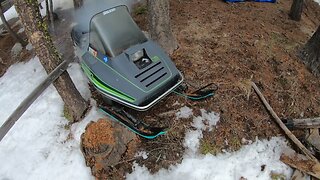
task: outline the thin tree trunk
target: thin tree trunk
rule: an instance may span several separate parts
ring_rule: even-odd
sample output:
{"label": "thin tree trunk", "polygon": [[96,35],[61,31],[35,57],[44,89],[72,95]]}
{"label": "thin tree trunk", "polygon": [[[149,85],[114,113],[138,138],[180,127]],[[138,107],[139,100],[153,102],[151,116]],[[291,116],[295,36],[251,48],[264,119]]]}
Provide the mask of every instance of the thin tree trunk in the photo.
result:
{"label": "thin tree trunk", "polygon": [[315,74],[315,75],[320,77],[320,25],[317,30],[309,40],[306,44],[301,52],[301,58],[304,62],[310,71]]}
{"label": "thin tree trunk", "polygon": [[51,24],[50,22],[51,28],[52,33],[56,32],[55,31],[54,22],[54,17],[53,10],[54,12],[53,7],[53,1],[51,0],[49,0],[50,8],[49,6],[50,11],[49,9],[50,19]]}
{"label": "thin tree trunk", "polygon": [[299,21],[301,20],[301,16],[303,9],[304,0],[293,0],[293,1],[289,15],[292,20]]}
{"label": "thin tree trunk", "polygon": [[76,9],[81,8],[83,4],[83,0],[73,0],[75,10]]}
{"label": "thin tree trunk", "polygon": [[156,41],[164,48],[167,53],[172,54],[175,49],[177,49],[178,45],[176,40],[172,32],[170,23],[169,8],[169,0],[148,0],[149,23],[149,31],[152,39]]}
{"label": "thin tree trunk", "polygon": [[26,46],[27,44],[27,42],[25,41],[14,32],[11,28],[9,24],[6,20],[4,15],[3,8],[1,2],[0,3],[0,16],[1,20],[6,28],[10,34],[17,42],[21,43],[22,46]]}
{"label": "thin tree trunk", "polygon": [[50,15],[49,2],[49,0],[45,0],[46,9],[46,13],[47,17],[46,18],[48,25],[50,24],[50,18],[51,20]]}
{"label": "thin tree trunk", "polygon": [[[49,73],[62,62],[62,60],[59,54],[54,46],[51,38],[47,30],[47,24],[43,22],[38,6],[37,0],[14,0],[15,6],[21,20],[25,28],[26,33],[35,51],[47,73]],[[78,91],[74,85],[68,73],[64,72],[54,83],[54,85],[62,98],[65,104],[68,115],[73,118],[73,121],[80,120],[82,116],[86,110],[88,106],[87,102],[83,99]]]}

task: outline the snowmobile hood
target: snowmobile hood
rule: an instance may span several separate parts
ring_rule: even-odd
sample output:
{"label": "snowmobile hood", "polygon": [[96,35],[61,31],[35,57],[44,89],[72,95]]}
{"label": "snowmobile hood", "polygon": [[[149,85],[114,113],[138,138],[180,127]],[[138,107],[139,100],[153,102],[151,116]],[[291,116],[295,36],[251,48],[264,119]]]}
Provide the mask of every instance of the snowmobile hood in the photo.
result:
{"label": "snowmobile hood", "polygon": [[[135,46],[128,49],[116,57],[109,58],[92,49],[83,55],[83,61],[82,66],[90,79],[99,91],[107,96],[110,95],[119,99],[124,100],[121,103],[128,105],[128,103],[134,105],[137,110],[146,110],[163,97],[169,93],[179,85],[182,81],[182,76],[170,59],[157,44],[151,41],[146,42]],[[144,57],[134,62],[132,59],[133,54],[141,50],[145,53]],[[113,98],[109,96],[112,100]]]}
{"label": "snowmobile hood", "polygon": [[151,40],[148,40],[132,19],[126,7],[127,6],[117,6],[94,15],[90,22],[90,29],[89,33],[82,32],[74,28],[71,35],[77,50],[76,54],[80,56],[82,68],[92,83],[100,93],[110,99],[123,104],[137,110],[146,110],[156,103],[175,89],[183,81],[183,77],[169,57],[162,49],[161,47]]}

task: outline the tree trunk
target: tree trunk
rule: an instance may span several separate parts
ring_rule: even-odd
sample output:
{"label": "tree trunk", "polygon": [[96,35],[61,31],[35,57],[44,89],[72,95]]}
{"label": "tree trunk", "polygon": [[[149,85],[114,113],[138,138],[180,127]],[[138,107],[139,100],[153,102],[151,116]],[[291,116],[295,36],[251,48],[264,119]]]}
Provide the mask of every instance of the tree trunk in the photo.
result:
{"label": "tree trunk", "polygon": [[320,25],[317,30],[309,40],[304,47],[301,53],[301,57],[304,62],[312,73],[313,73],[317,76],[320,76]]}
{"label": "tree trunk", "polygon": [[152,39],[158,42],[165,50],[168,54],[172,54],[175,49],[177,49],[178,45],[176,40],[172,32],[170,23],[169,8],[169,0],[148,0],[149,23],[149,31]]}
{"label": "tree trunk", "polygon": [[49,4],[49,0],[45,0],[46,10],[46,19],[49,26],[50,22],[50,18],[51,20],[50,16],[51,14],[50,13]]}
{"label": "tree trunk", "polygon": [[[14,0],[15,6],[21,20],[25,28],[25,31],[35,51],[47,73],[49,73],[62,62],[61,58],[59,54],[54,46],[51,38],[48,32],[47,24],[43,22],[38,6],[37,0]],[[72,119],[74,121],[80,120],[82,116],[86,110],[88,106],[87,102],[83,99],[78,91],[74,85],[68,73],[64,72],[54,83],[54,85],[62,98],[65,104],[66,109],[68,114]]]}
{"label": "tree trunk", "polygon": [[54,33],[55,32],[54,23],[54,16],[53,12],[54,14],[53,10],[54,12],[53,7],[53,1],[51,0],[49,0],[50,7],[49,5],[50,22],[51,32]]}
{"label": "tree trunk", "polygon": [[301,20],[301,16],[303,9],[304,0],[293,0],[293,1],[289,15],[292,20],[299,21]]}
{"label": "tree trunk", "polygon": [[22,46],[26,46],[27,44],[27,42],[25,41],[14,32],[11,28],[9,24],[6,20],[4,15],[3,8],[1,2],[0,3],[0,16],[1,20],[3,23],[5,27],[13,38],[18,42],[21,43]]}
{"label": "tree trunk", "polygon": [[75,9],[79,9],[78,8],[82,7],[83,3],[83,0],[73,0],[74,6]]}

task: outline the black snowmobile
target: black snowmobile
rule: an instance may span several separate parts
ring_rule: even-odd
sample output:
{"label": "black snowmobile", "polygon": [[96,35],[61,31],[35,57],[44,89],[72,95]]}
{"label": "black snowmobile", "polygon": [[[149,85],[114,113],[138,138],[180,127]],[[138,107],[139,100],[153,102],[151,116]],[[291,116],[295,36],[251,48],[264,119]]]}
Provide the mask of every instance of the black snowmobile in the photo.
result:
{"label": "black snowmobile", "polygon": [[[158,44],[148,39],[133,20],[130,15],[127,6],[121,5],[95,14],[91,19],[89,25],[89,31],[85,32],[77,26],[72,29],[71,36],[75,46],[77,55],[80,59],[82,69],[96,89],[109,101],[115,102],[133,109],[140,111],[145,111],[154,105],[163,98],[175,90],[183,81],[183,77],[169,57],[161,48]],[[165,133],[163,128],[157,128],[148,126],[142,121],[136,119],[122,108],[118,106],[105,106],[99,108],[105,113],[113,119],[121,123],[139,135],[151,139]],[[210,96],[209,92],[204,96]]]}

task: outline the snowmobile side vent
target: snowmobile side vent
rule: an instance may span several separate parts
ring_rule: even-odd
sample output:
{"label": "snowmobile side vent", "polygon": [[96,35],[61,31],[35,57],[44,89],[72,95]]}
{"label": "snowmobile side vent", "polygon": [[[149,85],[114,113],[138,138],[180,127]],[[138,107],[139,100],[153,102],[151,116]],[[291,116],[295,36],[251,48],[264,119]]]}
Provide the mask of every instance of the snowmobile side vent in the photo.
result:
{"label": "snowmobile side vent", "polygon": [[166,75],[167,75],[167,72],[166,72],[160,76],[145,86],[148,87],[160,79]]}
{"label": "snowmobile side vent", "polygon": [[137,78],[142,75],[146,73],[147,72],[160,64],[162,63],[160,62],[156,63],[156,64],[152,66],[140,73],[135,76],[135,78]]}
{"label": "snowmobile side vent", "polygon": [[142,82],[149,78],[163,69],[165,68],[163,67],[161,67],[161,68],[149,75],[140,81],[141,82]]}
{"label": "snowmobile side vent", "polygon": [[147,69],[135,76],[145,87],[148,87],[155,83],[155,82],[159,80],[168,74],[166,69],[165,66],[162,65],[161,61],[156,63]]}

